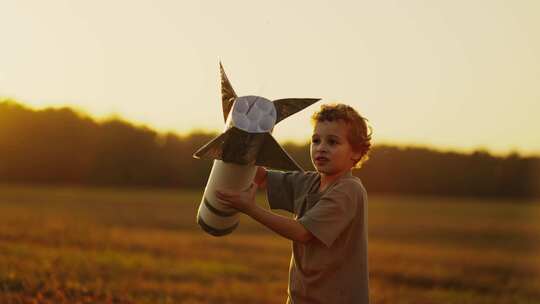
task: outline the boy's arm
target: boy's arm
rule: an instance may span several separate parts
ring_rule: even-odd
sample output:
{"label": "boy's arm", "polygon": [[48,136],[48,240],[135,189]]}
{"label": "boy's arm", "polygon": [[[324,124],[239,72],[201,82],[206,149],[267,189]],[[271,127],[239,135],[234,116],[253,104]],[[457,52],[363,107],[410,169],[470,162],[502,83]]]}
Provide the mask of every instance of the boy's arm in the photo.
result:
{"label": "boy's arm", "polygon": [[303,225],[294,219],[276,214],[257,205],[255,205],[244,213],[273,231],[288,239],[302,243],[306,243],[312,239],[313,237],[312,233],[306,229]]}
{"label": "boy's arm", "polygon": [[257,184],[253,183],[249,189],[241,192],[229,191],[216,191],[216,195],[222,204],[235,209],[246,214],[273,231],[286,238],[298,242],[305,243],[311,240],[313,236],[301,223],[294,219],[279,215],[263,208],[259,206],[255,203],[255,196],[257,189]]}

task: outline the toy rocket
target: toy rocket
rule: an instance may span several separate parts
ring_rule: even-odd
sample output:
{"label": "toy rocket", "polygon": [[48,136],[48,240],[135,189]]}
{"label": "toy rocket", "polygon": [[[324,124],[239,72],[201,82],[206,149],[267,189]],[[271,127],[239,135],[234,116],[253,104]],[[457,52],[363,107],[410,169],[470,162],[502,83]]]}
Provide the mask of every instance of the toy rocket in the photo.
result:
{"label": "toy rocket", "polygon": [[222,105],[225,124],[224,132],[206,144],[193,154],[194,158],[215,159],[197,214],[197,223],[208,233],[215,236],[222,236],[230,233],[239,225],[239,216],[237,211],[222,204],[215,195],[216,189],[242,191],[249,188],[257,170],[256,165],[285,170],[303,170],[300,166],[285,152],[271,135],[274,125],[289,116],[307,107],[321,99],[299,98],[280,99],[272,101],[260,96],[237,96],[226,75],[220,62]]}

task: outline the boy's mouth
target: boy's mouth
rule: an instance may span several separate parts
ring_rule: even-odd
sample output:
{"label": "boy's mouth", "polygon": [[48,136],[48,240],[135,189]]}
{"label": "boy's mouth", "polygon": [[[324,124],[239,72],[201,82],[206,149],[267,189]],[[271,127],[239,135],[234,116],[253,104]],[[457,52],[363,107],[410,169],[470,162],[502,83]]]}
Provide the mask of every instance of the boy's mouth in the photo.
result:
{"label": "boy's mouth", "polygon": [[322,156],[317,156],[315,159],[315,161],[318,163],[322,163],[327,162],[330,160],[326,157]]}

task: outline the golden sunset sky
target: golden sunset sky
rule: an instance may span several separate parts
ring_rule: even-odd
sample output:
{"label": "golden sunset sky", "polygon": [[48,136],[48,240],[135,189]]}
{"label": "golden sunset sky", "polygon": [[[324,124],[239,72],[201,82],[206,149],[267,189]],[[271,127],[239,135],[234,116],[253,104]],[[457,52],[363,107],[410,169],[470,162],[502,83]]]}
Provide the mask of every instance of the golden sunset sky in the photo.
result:
{"label": "golden sunset sky", "polygon": [[[272,99],[291,97],[321,97],[325,103],[339,101],[352,105],[371,121],[375,143],[415,144],[462,151],[484,148],[496,153],[518,152],[540,154],[540,1],[465,0],[335,1],[164,1],[0,0],[0,97],[12,98],[37,108],[68,105],[98,118],[114,114],[161,131],[188,132],[194,129],[218,131],[223,128],[220,100],[218,64],[221,60],[238,95],[259,95]],[[279,141],[307,141],[311,132],[309,117],[317,104],[275,126],[274,134]]]}

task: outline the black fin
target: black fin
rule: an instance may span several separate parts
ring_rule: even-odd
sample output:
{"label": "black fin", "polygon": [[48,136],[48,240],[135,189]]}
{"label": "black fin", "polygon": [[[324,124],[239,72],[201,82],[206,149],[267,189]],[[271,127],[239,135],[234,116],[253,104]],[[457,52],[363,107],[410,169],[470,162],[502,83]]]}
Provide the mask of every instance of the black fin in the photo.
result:
{"label": "black fin", "polygon": [[221,159],[223,151],[223,145],[225,140],[228,136],[229,129],[201,147],[193,155],[193,157],[199,159]]}
{"label": "black fin", "polygon": [[228,116],[234,102],[234,101],[237,97],[237,96],[231,84],[228,79],[221,62],[220,63],[221,88],[222,100],[222,104],[224,120],[226,122]]}
{"label": "black fin", "polygon": [[305,98],[288,98],[284,99],[273,100],[277,113],[276,124],[287,117],[307,107],[320,100],[321,99]]}
{"label": "black fin", "polygon": [[267,133],[264,142],[261,147],[257,156],[256,165],[261,166],[284,170],[293,171],[304,171],[283,149],[271,135],[270,133]]}

